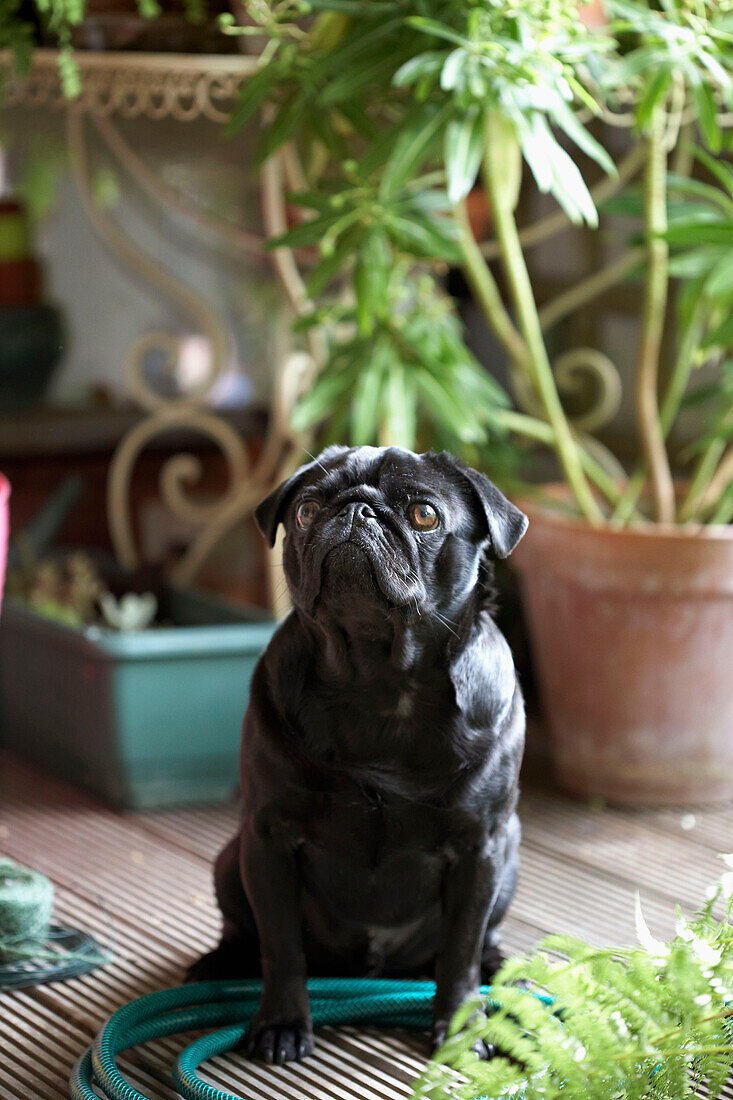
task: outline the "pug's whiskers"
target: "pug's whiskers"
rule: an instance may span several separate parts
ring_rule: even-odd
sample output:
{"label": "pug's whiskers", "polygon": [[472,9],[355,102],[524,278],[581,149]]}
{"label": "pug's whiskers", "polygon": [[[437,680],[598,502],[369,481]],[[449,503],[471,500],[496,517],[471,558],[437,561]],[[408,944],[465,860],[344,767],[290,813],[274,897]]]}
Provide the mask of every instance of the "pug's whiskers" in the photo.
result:
{"label": "pug's whiskers", "polygon": [[305,454],[309,456],[323,471],[326,475],[328,472],[318,458],[305,448],[303,448]]}
{"label": "pug's whiskers", "polygon": [[434,610],[432,615],[445,626],[447,630],[457,638],[461,638],[455,629],[450,625],[453,621],[442,615],[438,612]]}

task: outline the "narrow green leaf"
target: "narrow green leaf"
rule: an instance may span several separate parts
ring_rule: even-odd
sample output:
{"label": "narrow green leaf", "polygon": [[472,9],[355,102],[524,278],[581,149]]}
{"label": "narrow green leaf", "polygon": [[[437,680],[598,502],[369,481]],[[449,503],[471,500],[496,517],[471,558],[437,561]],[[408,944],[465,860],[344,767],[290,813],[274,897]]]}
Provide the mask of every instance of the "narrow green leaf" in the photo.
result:
{"label": "narrow green leaf", "polygon": [[715,209],[723,212],[733,218],[733,201],[725,189],[699,180],[677,175],[673,173],[668,173],[667,178],[668,189],[673,194],[688,195],[698,198]]}
{"label": "narrow green leaf", "polygon": [[702,222],[698,224],[671,225],[663,236],[669,242],[675,244],[689,244],[693,245],[708,244],[722,244],[733,247],[733,224],[719,224]]}
{"label": "narrow green leaf", "polygon": [[390,275],[392,255],[385,232],[380,229],[373,229],[365,235],[357,259],[354,272],[354,285],[357,307],[357,322],[361,335],[368,336],[373,330],[377,316],[385,312],[386,296]]}
{"label": "narrow green leaf", "polygon": [[[733,292],[733,251],[726,250],[726,254],[720,259],[711,272],[705,287],[706,292],[714,298],[723,297],[729,297]],[[731,236],[731,244],[733,248],[733,224],[730,228]]]}
{"label": "narrow green leaf", "polygon": [[368,445],[376,442],[380,418],[383,389],[392,352],[389,342],[383,342],[377,344],[372,360],[361,368],[354,390],[350,413],[351,442],[355,445]]}
{"label": "narrow green leaf", "polygon": [[410,115],[408,124],[397,136],[390,156],[383,171],[379,189],[380,197],[384,199],[393,195],[402,188],[407,180],[418,173],[423,162],[438,138],[450,115],[451,105],[445,105],[439,109],[435,104],[423,104],[418,110]]}
{"label": "narrow green leaf", "polygon": [[303,431],[313,426],[326,417],[332,410],[339,397],[347,390],[352,383],[355,372],[353,368],[344,367],[332,372],[325,370],[316,380],[310,392],[301,398],[294,410],[291,420],[293,431]]}
{"label": "narrow green leaf", "polygon": [[445,228],[438,228],[437,219],[432,223],[415,215],[408,217],[390,215],[385,221],[385,227],[389,235],[401,249],[411,254],[430,259],[443,259],[451,263],[461,263],[462,255],[458,246],[448,235],[452,223],[447,222]]}
{"label": "narrow green leaf", "polygon": [[311,78],[315,86],[325,88],[332,79],[350,71],[357,66],[389,53],[385,46],[385,39],[392,42],[401,24],[400,19],[380,20],[366,30],[362,23],[352,25],[350,35],[335,47],[325,52],[313,66],[311,73]]}
{"label": "narrow green leaf", "polygon": [[331,106],[354,99],[367,89],[371,90],[383,83],[391,85],[395,64],[395,57],[389,52],[384,52],[380,56],[370,59],[368,64],[353,65],[338,77],[331,80],[319,97],[321,103],[325,106]]}
{"label": "narrow green leaf", "polygon": [[616,176],[616,167],[610,155],[580,122],[571,109],[560,100],[553,113],[556,121],[569,138],[588,156],[602,167],[605,172],[612,176]]}
{"label": "narrow green leaf", "polygon": [[315,10],[334,11],[357,16],[368,17],[382,13],[386,14],[394,12],[394,5],[393,0],[308,0],[309,6]]}
{"label": "narrow green leaf", "polygon": [[280,75],[278,67],[271,63],[258,70],[244,85],[239,95],[237,103],[231,116],[224,129],[225,136],[231,136],[243,127],[254,115],[267,99],[271,88],[275,85]]}
{"label": "narrow green leaf", "polygon": [[349,266],[350,257],[357,251],[362,236],[361,230],[348,231],[342,236],[332,252],[326,256],[322,256],[317,264],[310,272],[306,280],[306,286],[310,297],[314,298],[320,295],[339,274],[345,274]]}
{"label": "narrow green leaf", "polygon": [[416,429],[416,403],[414,378],[398,363],[393,363],[389,370],[385,392],[384,428],[389,444],[413,449],[415,445]]}
{"label": "narrow green leaf", "polygon": [[471,442],[482,442],[486,435],[469,410],[460,403],[447,387],[443,385],[427,370],[415,370],[414,375],[415,385],[421,394],[435,421],[451,431],[455,438],[462,443]]}
{"label": "narrow green leaf", "polygon": [[292,205],[311,210],[315,210],[319,214],[325,216],[338,215],[340,212],[332,200],[334,196],[330,193],[315,191],[302,191],[287,196],[287,201]]}
{"label": "narrow green leaf", "polygon": [[293,136],[302,124],[306,113],[306,98],[303,92],[295,92],[285,104],[279,108],[272,122],[261,134],[256,149],[255,163],[260,166],[279,148]]}
{"label": "narrow green leaf", "polygon": [[267,241],[265,247],[269,251],[282,246],[295,248],[320,244],[327,230],[336,224],[343,216],[342,211],[337,212],[305,221],[289,230],[280,236]]}
{"label": "narrow green leaf", "polygon": [[707,146],[714,153],[720,153],[722,141],[722,134],[717,118],[717,109],[712,90],[707,83],[701,83],[691,89],[697,113],[697,121],[700,131]]}
{"label": "narrow green leaf", "polygon": [[441,71],[445,57],[445,53],[436,51],[427,51],[409,59],[398,69],[393,78],[393,84],[397,87],[404,87],[412,84],[424,77],[435,75]]}
{"label": "narrow green leaf", "polygon": [[447,125],[445,135],[445,159],[448,182],[448,196],[451,203],[458,203],[468,194],[475,183],[481,162],[484,142],[483,112],[476,106],[467,112],[462,118],[454,118]]}
{"label": "narrow green leaf", "polygon": [[656,107],[662,102],[668,91],[672,81],[672,72],[667,68],[661,68],[652,75],[642,93],[636,109],[636,124],[641,129],[646,128]]}
{"label": "narrow green leaf", "polygon": [[408,24],[425,34],[440,38],[445,40],[470,49],[471,45],[470,40],[460,35],[444,24],[433,19],[422,16],[411,16],[406,21]]}
{"label": "narrow green leaf", "polygon": [[[726,318],[708,334],[703,343],[703,348],[718,347],[724,347],[733,348],[733,314]],[[715,387],[716,393],[719,387]]]}
{"label": "narrow green leaf", "polygon": [[733,197],[733,165],[722,159],[715,158],[701,148],[696,148],[694,152],[696,159],[707,168],[707,169],[718,181],[732,199]]}

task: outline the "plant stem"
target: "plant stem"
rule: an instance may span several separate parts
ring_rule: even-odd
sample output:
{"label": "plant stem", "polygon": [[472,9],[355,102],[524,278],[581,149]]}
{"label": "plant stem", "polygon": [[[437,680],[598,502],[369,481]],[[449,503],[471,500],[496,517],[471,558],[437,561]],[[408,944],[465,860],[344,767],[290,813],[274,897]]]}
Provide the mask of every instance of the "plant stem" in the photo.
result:
{"label": "plant stem", "polygon": [[[606,177],[590,188],[591,197],[597,206],[609,199],[628,183],[642,166],[644,159],[641,144],[637,144],[618,162],[616,176]],[[565,231],[573,228],[573,224],[566,213],[561,210],[547,216],[532,224],[526,226],[519,232],[520,242],[525,251]],[[482,255],[487,259],[494,259],[501,252],[497,241],[492,240],[481,244]]]}
{"label": "plant stem", "polygon": [[640,263],[644,256],[644,248],[640,246],[628,251],[610,264],[559,294],[538,311],[541,325],[543,330],[550,328],[565,316],[576,311],[620,282]]}
{"label": "plant stem", "polygon": [[[696,1021],[696,1026],[703,1024],[733,1017],[733,1008],[729,1008],[721,1012],[708,1016]],[[654,1045],[664,1042],[680,1034],[683,1029],[678,1027],[658,1037],[653,1040]]]}
{"label": "plant stem", "polygon": [[713,439],[701,457],[685,498],[679,509],[679,519],[682,524],[691,521],[697,512],[725,449],[725,441],[717,439]]}
{"label": "plant stem", "polygon": [[[492,207],[494,223],[502,257],[529,363],[519,364],[526,370],[529,365],[534,383],[553,431],[553,442],[566,478],[585,517],[594,525],[603,522],[603,514],[593,494],[583,471],[578,448],[561,404],[543,338],[535,301],[513,213],[515,197],[510,168],[521,155],[513,125],[495,112],[487,112],[483,176]],[[509,194],[507,182],[512,189]]]}
{"label": "plant stem", "polygon": [[704,493],[700,503],[700,510],[707,511],[714,508],[733,483],[733,448],[729,448],[722,458]]}
{"label": "plant stem", "polygon": [[[687,522],[694,518],[696,513],[708,497],[714,498],[726,490],[727,485],[717,486],[718,474],[716,470],[725,452],[726,441],[715,437],[709,444],[700,459],[686,496],[679,510],[679,518],[681,522]],[[732,408],[722,420],[722,428],[733,425],[733,410]],[[712,499],[708,502],[713,505],[716,501]]]}
{"label": "plant stem", "polygon": [[[553,447],[554,435],[552,427],[548,422],[514,410],[502,410],[498,417],[506,428],[514,433],[547,445]],[[579,444],[580,459],[587,476],[613,505],[621,498],[621,491],[616,481],[590,453]]]}
{"label": "plant stem", "polygon": [[644,200],[647,258],[647,276],[641,345],[637,368],[635,392],[638,427],[645,459],[649,469],[655,513],[658,522],[674,522],[675,504],[674,488],[658,408],[658,379],[662,337],[666,312],[668,277],[668,246],[661,236],[667,229],[666,190],[667,153],[665,144],[666,110],[661,104],[654,110],[645,139],[646,159],[644,178]]}
{"label": "plant stem", "polygon": [[721,498],[717,509],[710,518],[709,522],[714,525],[727,525],[733,523],[733,485]]}
{"label": "plant stem", "polygon": [[[705,326],[701,304],[691,318],[679,350],[662,404],[660,414],[661,427],[666,440],[678,413],[692,370],[696,354]],[[612,517],[613,524],[622,526],[630,517],[646,481],[647,467],[645,461],[640,461],[637,465],[617,506]]]}
{"label": "plant stem", "polygon": [[504,304],[493,276],[482,256],[480,249],[473,235],[467,213],[465,199],[454,207],[459,236],[458,243],[463,255],[463,269],[469,283],[490,325],[511,359],[521,369],[526,369],[528,354],[524,341],[514,325]]}

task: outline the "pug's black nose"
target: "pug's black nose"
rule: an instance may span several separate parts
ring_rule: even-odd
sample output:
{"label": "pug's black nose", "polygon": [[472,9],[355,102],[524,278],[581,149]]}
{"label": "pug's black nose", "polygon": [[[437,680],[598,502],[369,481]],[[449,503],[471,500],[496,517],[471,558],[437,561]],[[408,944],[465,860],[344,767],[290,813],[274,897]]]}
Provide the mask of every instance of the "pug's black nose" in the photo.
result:
{"label": "pug's black nose", "polygon": [[369,521],[376,520],[377,516],[374,510],[368,503],[359,501],[360,502],[351,502],[344,506],[342,510],[342,514],[352,527],[356,521]]}

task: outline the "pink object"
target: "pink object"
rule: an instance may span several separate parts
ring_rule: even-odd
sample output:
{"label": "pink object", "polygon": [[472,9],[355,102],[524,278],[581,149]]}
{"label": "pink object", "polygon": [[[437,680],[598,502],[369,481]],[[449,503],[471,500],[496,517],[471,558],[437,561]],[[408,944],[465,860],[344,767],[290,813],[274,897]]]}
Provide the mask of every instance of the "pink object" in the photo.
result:
{"label": "pink object", "polygon": [[9,507],[10,485],[6,478],[0,473],[0,604],[1,606],[9,535]]}

